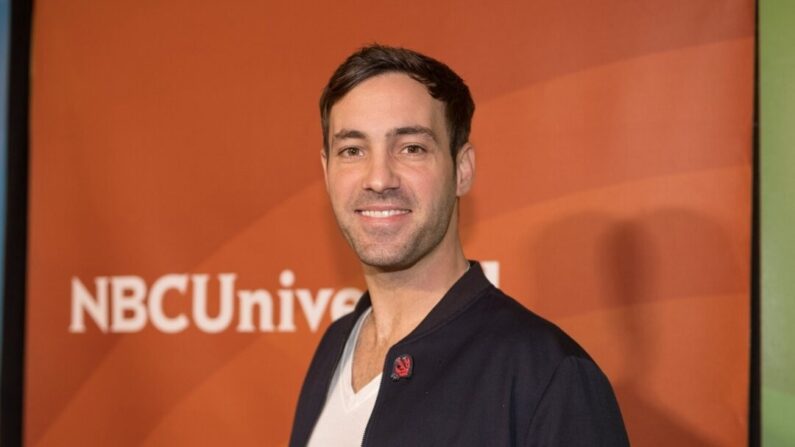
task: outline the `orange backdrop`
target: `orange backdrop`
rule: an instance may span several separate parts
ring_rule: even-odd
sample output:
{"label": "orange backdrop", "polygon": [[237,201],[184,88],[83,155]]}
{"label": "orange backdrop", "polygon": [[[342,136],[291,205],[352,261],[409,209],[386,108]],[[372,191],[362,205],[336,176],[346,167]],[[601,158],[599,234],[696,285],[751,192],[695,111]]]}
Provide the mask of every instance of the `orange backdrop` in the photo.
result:
{"label": "orange backdrop", "polygon": [[754,1],[746,0],[487,2],[230,1],[42,0],[36,2],[33,36],[30,221],[24,440],[30,446],[286,445],[298,389],[313,350],[333,312],[344,312],[363,285],[357,262],[339,234],[326,201],[319,161],[321,138],[316,100],[333,69],[355,48],[373,41],[413,48],[447,62],[469,82],[477,104],[472,140],[477,148],[478,171],[474,190],[462,203],[464,244],[468,257],[497,261],[500,287],[577,338],[606,371],[616,390],[634,446],[740,446],[746,442],[749,356],[749,263]]}

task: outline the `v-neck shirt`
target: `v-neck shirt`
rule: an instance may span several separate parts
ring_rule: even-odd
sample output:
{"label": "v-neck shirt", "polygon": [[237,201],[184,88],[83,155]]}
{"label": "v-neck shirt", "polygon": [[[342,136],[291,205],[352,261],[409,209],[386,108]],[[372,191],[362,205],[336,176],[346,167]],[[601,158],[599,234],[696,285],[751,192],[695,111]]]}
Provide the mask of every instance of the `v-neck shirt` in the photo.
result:
{"label": "v-neck shirt", "polygon": [[334,374],[325,405],[308,443],[308,447],[351,446],[357,446],[361,445],[364,432],[373,409],[380,385],[382,374],[378,375],[358,391],[354,392],[352,384],[352,369],[354,353],[359,335],[364,322],[371,312],[371,307],[359,317],[353,330],[345,345],[342,356]]}

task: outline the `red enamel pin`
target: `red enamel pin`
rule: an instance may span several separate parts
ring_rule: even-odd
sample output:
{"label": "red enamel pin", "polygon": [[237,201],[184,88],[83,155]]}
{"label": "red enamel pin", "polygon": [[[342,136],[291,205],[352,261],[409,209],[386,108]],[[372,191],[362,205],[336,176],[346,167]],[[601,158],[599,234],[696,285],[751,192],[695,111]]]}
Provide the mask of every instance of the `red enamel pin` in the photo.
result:
{"label": "red enamel pin", "polygon": [[393,370],[391,376],[390,376],[393,381],[397,381],[401,379],[406,378],[407,379],[411,377],[413,370],[413,360],[411,356],[407,354],[403,354],[395,358],[393,365]]}

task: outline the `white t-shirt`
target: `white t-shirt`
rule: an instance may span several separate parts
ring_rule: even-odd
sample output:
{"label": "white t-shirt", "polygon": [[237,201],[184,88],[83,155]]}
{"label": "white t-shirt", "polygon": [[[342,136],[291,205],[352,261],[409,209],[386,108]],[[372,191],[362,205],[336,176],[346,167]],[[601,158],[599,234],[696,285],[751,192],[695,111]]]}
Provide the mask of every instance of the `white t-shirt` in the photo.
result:
{"label": "white t-shirt", "polygon": [[352,370],[353,356],[361,327],[372,309],[368,309],[359,318],[344,348],[342,357],[335,371],[325,405],[308,443],[308,447],[337,447],[360,446],[362,442],[365,429],[374,406],[379,389],[382,373],[354,394],[352,384]]}

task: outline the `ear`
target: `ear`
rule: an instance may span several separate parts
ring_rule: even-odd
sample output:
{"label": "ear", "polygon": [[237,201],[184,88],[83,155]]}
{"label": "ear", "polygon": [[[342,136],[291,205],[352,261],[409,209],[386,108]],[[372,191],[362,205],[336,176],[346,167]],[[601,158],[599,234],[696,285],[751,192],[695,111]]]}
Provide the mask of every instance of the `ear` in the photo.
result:
{"label": "ear", "polygon": [[456,183],[456,195],[460,197],[466,194],[470,189],[474,180],[475,170],[475,157],[474,146],[467,142],[458,151],[456,159]]}
{"label": "ear", "polygon": [[328,156],[326,153],[325,149],[321,148],[320,153],[321,156],[320,159],[324,176],[324,182],[326,186],[326,190],[328,191]]}

